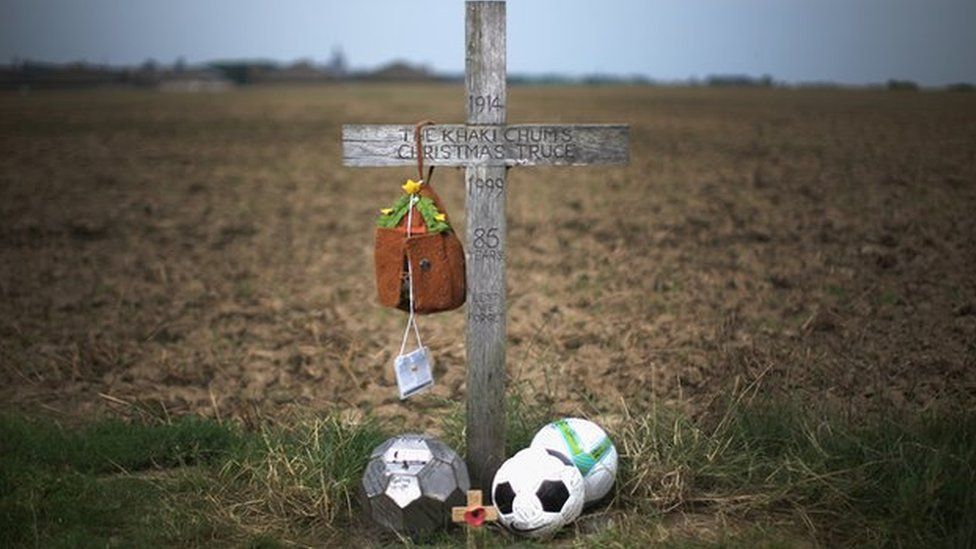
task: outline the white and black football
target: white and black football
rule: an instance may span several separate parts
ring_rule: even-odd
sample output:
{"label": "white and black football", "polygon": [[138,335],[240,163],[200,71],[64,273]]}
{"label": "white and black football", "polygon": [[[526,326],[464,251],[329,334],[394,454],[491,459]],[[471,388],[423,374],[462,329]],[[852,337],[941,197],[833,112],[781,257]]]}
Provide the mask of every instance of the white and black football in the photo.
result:
{"label": "white and black football", "polygon": [[583,506],[585,494],[583,478],[574,463],[559,453],[531,447],[519,452],[505,462],[495,475],[492,489],[493,503],[498,510],[500,522],[511,531],[527,536],[540,537],[550,535],[579,516]]}

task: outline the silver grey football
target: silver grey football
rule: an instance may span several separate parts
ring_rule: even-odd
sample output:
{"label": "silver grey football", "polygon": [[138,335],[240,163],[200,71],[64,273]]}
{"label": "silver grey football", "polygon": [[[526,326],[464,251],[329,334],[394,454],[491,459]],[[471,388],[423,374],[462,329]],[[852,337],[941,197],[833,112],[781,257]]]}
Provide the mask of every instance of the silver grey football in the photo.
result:
{"label": "silver grey football", "polygon": [[367,511],[375,522],[398,533],[411,535],[429,532],[444,526],[450,522],[451,507],[464,505],[470,482],[466,466],[457,454],[443,442],[423,434],[404,434],[388,439],[373,450],[363,476],[361,496]]}

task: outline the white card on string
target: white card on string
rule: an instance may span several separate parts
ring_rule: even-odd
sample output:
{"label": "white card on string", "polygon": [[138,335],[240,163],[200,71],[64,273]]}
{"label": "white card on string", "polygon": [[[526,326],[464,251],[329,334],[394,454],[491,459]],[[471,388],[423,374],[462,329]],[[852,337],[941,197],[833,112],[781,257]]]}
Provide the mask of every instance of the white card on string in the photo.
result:
{"label": "white card on string", "polygon": [[397,383],[401,400],[405,399],[427,389],[433,385],[432,368],[428,347],[421,347],[411,352],[397,356],[394,364]]}

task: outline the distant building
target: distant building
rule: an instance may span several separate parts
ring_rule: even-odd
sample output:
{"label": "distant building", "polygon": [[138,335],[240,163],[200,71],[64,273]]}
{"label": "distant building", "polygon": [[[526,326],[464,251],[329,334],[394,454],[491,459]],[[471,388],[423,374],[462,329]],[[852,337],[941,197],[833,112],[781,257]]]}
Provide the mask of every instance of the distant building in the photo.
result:
{"label": "distant building", "polygon": [[253,71],[250,76],[249,83],[259,84],[280,83],[320,83],[334,80],[337,76],[325,68],[317,67],[309,61],[303,60],[288,66]]}
{"label": "distant building", "polygon": [[331,58],[326,68],[335,78],[342,78],[346,76],[348,71],[346,59],[342,49],[339,47],[335,47],[332,51]]}
{"label": "distant building", "polygon": [[234,85],[218,71],[209,69],[200,69],[174,68],[174,70],[157,73],[157,79],[155,83],[156,90],[170,92],[219,92],[228,90]]}
{"label": "distant building", "polygon": [[404,61],[395,61],[373,72],[362,75],[362,79],[380,81],[431,81],[440,79],[436,74],[431,71],[429,67],[421,65],[413,65]]}

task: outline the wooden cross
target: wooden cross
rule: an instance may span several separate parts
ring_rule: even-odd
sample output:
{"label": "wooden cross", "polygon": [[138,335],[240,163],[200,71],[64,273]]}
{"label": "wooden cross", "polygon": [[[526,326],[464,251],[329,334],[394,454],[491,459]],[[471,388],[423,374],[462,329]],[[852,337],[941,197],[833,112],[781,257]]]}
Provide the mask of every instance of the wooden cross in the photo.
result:
{"label": "wooden cross", "polygon": [[[467,125],[434,125],[423,128],[423,153],[426,165],[465,167],[467,225],[466,229],[467,327],[466,341],[467,377],[466,438],[469,473],[474,487],[490,488],[495,471],[505,460],[505,372],[506,326],[505,281],[506,237],[505,197],[507,169],[511,166],[621,164],[628,163],[628,126],[622,125],[506,125],[506,4],[502,1],[467,1],[466,6],[466,64]],[[357,167],[410,166],[416,164],[413,125],[343,125],[343,165]]]}
{"label": "wooden cross", "polygon": [[465,523],[472,527],[480,527],[486,522],[496,521],[498,518],[498,510],[493,506],[484,506],[482,503],[482,492],[479,490],[469,490],[467,493],[467,505],[464,507],[452,507],[452,521],[456,523]]}

